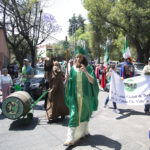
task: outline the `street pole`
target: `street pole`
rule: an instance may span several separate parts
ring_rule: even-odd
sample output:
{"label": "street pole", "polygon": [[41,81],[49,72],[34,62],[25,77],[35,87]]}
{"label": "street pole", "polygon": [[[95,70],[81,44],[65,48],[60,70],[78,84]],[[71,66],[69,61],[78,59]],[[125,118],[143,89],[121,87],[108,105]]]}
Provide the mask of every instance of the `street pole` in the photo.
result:
{"label": "street pole", "polygon": [[[34,44],[33,42],[34,50],[34,58],[33,62],[34,68],[36,66],[37,60],[37,46],[39,35],[39,28],[40,26],[38,22],[37,21],[38,14],[40,2],[38,0],[35,5],[35,12],[34,25],[33,38]],[[40,20],[41,18],[42,10],[40,10]]]}

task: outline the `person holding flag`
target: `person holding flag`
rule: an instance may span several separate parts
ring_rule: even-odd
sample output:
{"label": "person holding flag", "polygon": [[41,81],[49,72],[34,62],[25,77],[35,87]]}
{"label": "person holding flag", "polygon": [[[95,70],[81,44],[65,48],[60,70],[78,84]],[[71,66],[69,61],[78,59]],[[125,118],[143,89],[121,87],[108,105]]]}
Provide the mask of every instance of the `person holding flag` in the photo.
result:
{"label": "person holding flag", "polygon": [[130,78],[128,77],[133,77],[134,75],[134,69],[133,62],[130,51],[126,38],[125,39],[123,50],[123,57],[125,61],[124,62],[122,65],[121,70],[120,77],[123,79]]}
{"label": "person holding flag", "polygon": [[70,70],[70,74],[66,76],[66,77],[68,81],[68,86],[66,86],[65,100],[70,112],[69,126],[68,128],[67,139],[64,145],[67,146],[73,145],[75,142],[81,138],[89,135],[88,127],[88,123],[92,114],[92,112],[97,110],[98,104],[98,96],[99,90],[96,77],[93,69],[92,66],[88,65],[88,61],[87,61],[85,52],[82,48],[78,46],[75,51],[75,59],[74,64]]}

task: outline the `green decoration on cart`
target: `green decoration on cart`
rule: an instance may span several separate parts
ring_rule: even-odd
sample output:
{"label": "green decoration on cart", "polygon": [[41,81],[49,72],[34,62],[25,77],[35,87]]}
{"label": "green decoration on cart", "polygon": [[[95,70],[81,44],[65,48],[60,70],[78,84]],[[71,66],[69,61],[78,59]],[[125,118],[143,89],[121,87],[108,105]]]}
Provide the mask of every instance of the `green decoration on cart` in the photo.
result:
{"label": "green decoration on cart", "polygon": [[15,91],[21,91],[21,86],[17,84],[14,86]]}

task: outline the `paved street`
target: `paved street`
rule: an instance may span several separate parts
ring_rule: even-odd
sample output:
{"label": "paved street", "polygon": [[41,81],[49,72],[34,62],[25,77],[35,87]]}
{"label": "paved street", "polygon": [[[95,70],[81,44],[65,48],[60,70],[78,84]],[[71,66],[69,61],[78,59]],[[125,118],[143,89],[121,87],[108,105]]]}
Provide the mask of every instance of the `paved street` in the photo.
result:
{"label": "paved street", "polygon": [[[106,108],[103,107],[105,99],[108,93],[100,91],[99,96],[99,106],[98,111],[95,112],[92,117],[89,124],[89,128],[91,136],[80,141],[73,147],[69,148],[75,150],[150,150],[150,139],[148,138],[148,134],[150,127],[150,116],[145,115],[143,109],[144,111],[144,106],[131,106],[117,105],[121,113],[119,114],[114,113],[112,107],[112,103],[110,102],[107,104],[110,105]],[[34,110],[34,118],[29,126],[24,126],[20,120],[13,121],[5,118],[3,115],[0,115],[0,150],[64,150],[67,148],[62,145],[66,138],[68,119],[67,117],[63,122],[59,121],[58,123],[51,124],[47,124],[47,120],[45,118],[45,110],[43,110],[43,100],[37,104]]]}

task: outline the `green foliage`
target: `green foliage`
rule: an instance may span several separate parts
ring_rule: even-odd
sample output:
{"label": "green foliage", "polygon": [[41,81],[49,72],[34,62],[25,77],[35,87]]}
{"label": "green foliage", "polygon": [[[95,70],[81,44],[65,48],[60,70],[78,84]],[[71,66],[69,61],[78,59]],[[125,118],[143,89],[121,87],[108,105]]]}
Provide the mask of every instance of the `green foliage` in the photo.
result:
{"label": "green foliage", "polygon": [[52,51],[47,51],[47,57],[53,56],[57,58],[55,59],[61,60],[65,60],[66,51],[63,49],[63,41],[59,41],[61,42],[55,43],[51,46],[53,47]]}
{"label": "green foliage", "polygon": [[[28,57],[32,62],[32,66],[35,66],[37,58],[36,57],[36,47],[41,44],[50,37],[51,34],[59,31],[60,27],[56,23],[55,17],[50,14],[44,14],[42,10],[43,8],[40,1],[38,0],[0,0],[0,12],[1,18],[0,25],[4,30],[7,42],[11,45],[11,49],[13,49],[13,53],[16,57],[17,60],[21,63],[19,60],[23,61],[22,57],[28,55]],[[24,56],[24,51],[25,51],[25,55]]]}
{"label": "green foliage", "polygon": [[[147,59],[150,55],[150,32],[149,28],[150,24],[150,0],[118,0],[83,0],[84,7],[88,10],[89,14],[88,13],[90,23],[92,27],[93,41],[97,46],[100,42],[100,45],[105,45],[106,41],[107,40],[112,41],[113,39],[113,48],[117,48],[116,50],[121,47],[121,42],[118,35],[121,34],[124,36],[126,36],[128,41],[133,49],[136,49],[136,54],[133,55],[137,55],[137,60],[142,62],[143,61],[147,60]],[[118,53],[114,51],[114,53],[110,53],[113,54]],[[119,59],[120,55],[118,58]]]}
{"label": "green foliage", "polygon": [[112,58],[117,61],[117,60],[121,61],[122,59],[123,51],[122,53],[124,42],[124,37],[122,33],[123,32],[119,32],[118,34],[117,32],[117,38],[113,40],[114,49],[112,50],[113,52],[111,54],[111,58]]}
{"label": "green foliage", "polygon": [[83,47],[85,43],[86,45],[86,46],[89,51],[90,54],[90,46],[89,48],[90,38],[89,26],[87,23],[85,26],[84,33],[83,33],[81,28],[80,28],[71,36],[70,37],[70,41],[69,41],[71,46],[70,49],[72,55],[74,55],[75,46],[75,42],[79,47],[79,45]]}

